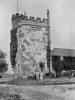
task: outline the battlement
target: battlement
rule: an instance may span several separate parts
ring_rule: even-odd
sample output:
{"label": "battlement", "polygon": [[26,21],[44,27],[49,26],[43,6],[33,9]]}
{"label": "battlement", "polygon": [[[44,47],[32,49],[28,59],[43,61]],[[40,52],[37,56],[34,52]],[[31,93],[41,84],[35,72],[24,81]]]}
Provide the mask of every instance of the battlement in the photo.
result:
{"label": "battlement", "polygon": [[[12,17],[12,22],[17,23],[19,24],[17,25],[25,25],[23,24],[27,25],[28,24],[29,25],[42,26],[46,27],[47,25],[47,19],[43,19],[43,20],[40,18],[39,17],[35,18],[33,16],[29,16],[29,17],[23,14],[15,13],[17,14],[13,14]],[[16,28],[16,23],[15,26]]]}
{"label": "battlement", "polygon": [[35,21],[44,22],[44,21],[47,22],[47,19],[43,19],[43,20],[39,17],[36,18],[36,19],[32,16],[31,16],[28,18],[29,17],[22,14],[16,13],[17,14],[13,14],[12,17],[12,22],[14,19],[14,21],[27,20]]}

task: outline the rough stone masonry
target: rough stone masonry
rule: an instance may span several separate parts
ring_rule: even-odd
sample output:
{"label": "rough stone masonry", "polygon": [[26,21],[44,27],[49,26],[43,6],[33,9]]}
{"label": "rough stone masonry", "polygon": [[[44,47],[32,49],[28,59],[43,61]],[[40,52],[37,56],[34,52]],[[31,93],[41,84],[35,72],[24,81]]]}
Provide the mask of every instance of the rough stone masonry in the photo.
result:
{"label": "rough stone masonry", "polygon": [[17,29],[17,33],[18,45],[16,56],[16,67],[15,71],[16,69],[18,73],[23,76],[26,75],[26,76],[32,73],[34,68],[40,65],[38,64],[41,62],[45,63],[44,64],[46,69],[47,69],[47,62],[46,58],[47,48],[47,40],[48,36],[47,27],[47,19],[40,20],[42,19],[40,18],[36,18],[35,20],[35,18],[31,16],[28,19],[28,15],[27,17],[25,13],[25,15],[23,14],[15,13],[17,14],[12,15],[12,29]]}

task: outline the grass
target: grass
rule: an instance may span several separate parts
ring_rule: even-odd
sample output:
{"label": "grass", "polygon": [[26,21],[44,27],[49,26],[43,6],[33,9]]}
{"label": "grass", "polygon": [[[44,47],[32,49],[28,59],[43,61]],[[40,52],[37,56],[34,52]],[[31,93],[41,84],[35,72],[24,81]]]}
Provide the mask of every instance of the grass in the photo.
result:
{"label": "grass", "polygon": [[43,80],[31,80],[24,78],[17,78],[13,80],[6,82],[8,84],[23,85],[52,85],[65,84],[75,84],[75,78],[74,77],[72,78],[63,77],[59,78],[47,78]]}
{"label": "grass", "polygon": [[[43,90],[43,86],[40,90],[40,87],[36,86],[38,87],[35,86],[35,89],[33,86],[29,87],[24,86],[26,87],[25,88],[20,86],[18,88],[16,85],[16,87],[13,85],[14,86],[10,85],[12,86],[0,87],[0,100],[65,100],[63,99],[64,97],[65,96],[61,97],[63,96],[58,95],[60,96],[54,94],[50,92],[50,93],[44,90],[41,91],[42,88]],[[46,87],[45,89],[47,89]]]}
{"label": "grass", "polygon": [[27,99],[22,99],[21,96],[21,95],[12,94],[8,94],[6,93],[0,92],[0,100],[26,100]]}
{"label": "grass", "polygon": [[17,89],[17,93],[15,89],[8,87],[10,86],[6,86],[4,87],[0,87],[0,100],[25,100],[27,99],[23,99],[21,95],[20,95],[18,90]]}

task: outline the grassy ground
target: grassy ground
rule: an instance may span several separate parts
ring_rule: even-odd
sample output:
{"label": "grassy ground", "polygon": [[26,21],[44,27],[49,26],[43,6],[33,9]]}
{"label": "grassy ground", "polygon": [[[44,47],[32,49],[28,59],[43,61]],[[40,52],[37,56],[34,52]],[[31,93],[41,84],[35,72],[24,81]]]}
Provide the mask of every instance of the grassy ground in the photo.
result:
{"label": "grassy ground", "polygon": [[28,86],[24,86],[10,85],[4,85],[6,84],[2,85],[1,83],[0,88],[0,100],[75,100],[75,85],[74,84],[72,85],[38,85]]}
{"label": "grassy ground", "polygon": [[19,78],[6,82],[8,84],[23,85],[53,85],[66,84],[75,84],[75,77],[70,78],[64,77],[60,77],[62,78],[47,78],[43,80],[30,80],[23,78]]}
{"label": "grassy ground", "polygon": [[53,85],[66,84],[75,84],[75,77],[67,77],[53,78],[44,78],[44,80],[32,80],[24,78],[17,78],[13,80],[13,75],[7,74],[9,75],[6,75],[2,78],[0,78],[0,84],[5,83],[10,84],[14,85],[12,84],[17,85]]}
{"label": "grassy ground", "polygon": [[[75,79],[74,77],[72,78],[63,77],[61,78],[49,78],[49,79],[47,78],[41,81],[39,81],[33,80],[35,81],[24,79],[26,78],[19,78],[12,80],[8,80],[4,83],[8,83],[6,84],[0,84],[0,100],[75,100],[75,85],[71,83],[75,83]],[[65,84],[63,85],[57,85],[59,84]],[[66,84],[69,83],[71,84]]]}
{"label": "grassy ground", "polygon": [[[10,86],[0,87],[0,100],[64,100],[64,95],[63,95],[59,93],[60,89],[56,87],[52,86],[54,87],[49,86],[51,87],[45,86],[46,87],[42,86],[24,86],[26,87],[22,86],[16,86],[12,85]],[[58,93],[55,92],[59,91],[58,92]]]}

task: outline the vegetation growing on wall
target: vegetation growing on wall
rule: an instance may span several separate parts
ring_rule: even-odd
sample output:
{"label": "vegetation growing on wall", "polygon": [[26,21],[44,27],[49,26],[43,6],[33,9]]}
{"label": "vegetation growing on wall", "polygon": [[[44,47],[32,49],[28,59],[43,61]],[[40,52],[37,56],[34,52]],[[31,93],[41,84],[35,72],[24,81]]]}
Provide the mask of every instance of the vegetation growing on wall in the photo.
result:
{"label": "vegetation growing on wall", "polygon": [[11,29],[11,36],[10,49],[10,59],[12,67],[14,70],[16,63],[16,56],[18,43],[17,42],[17,29],[13,29],[12,31]]}

